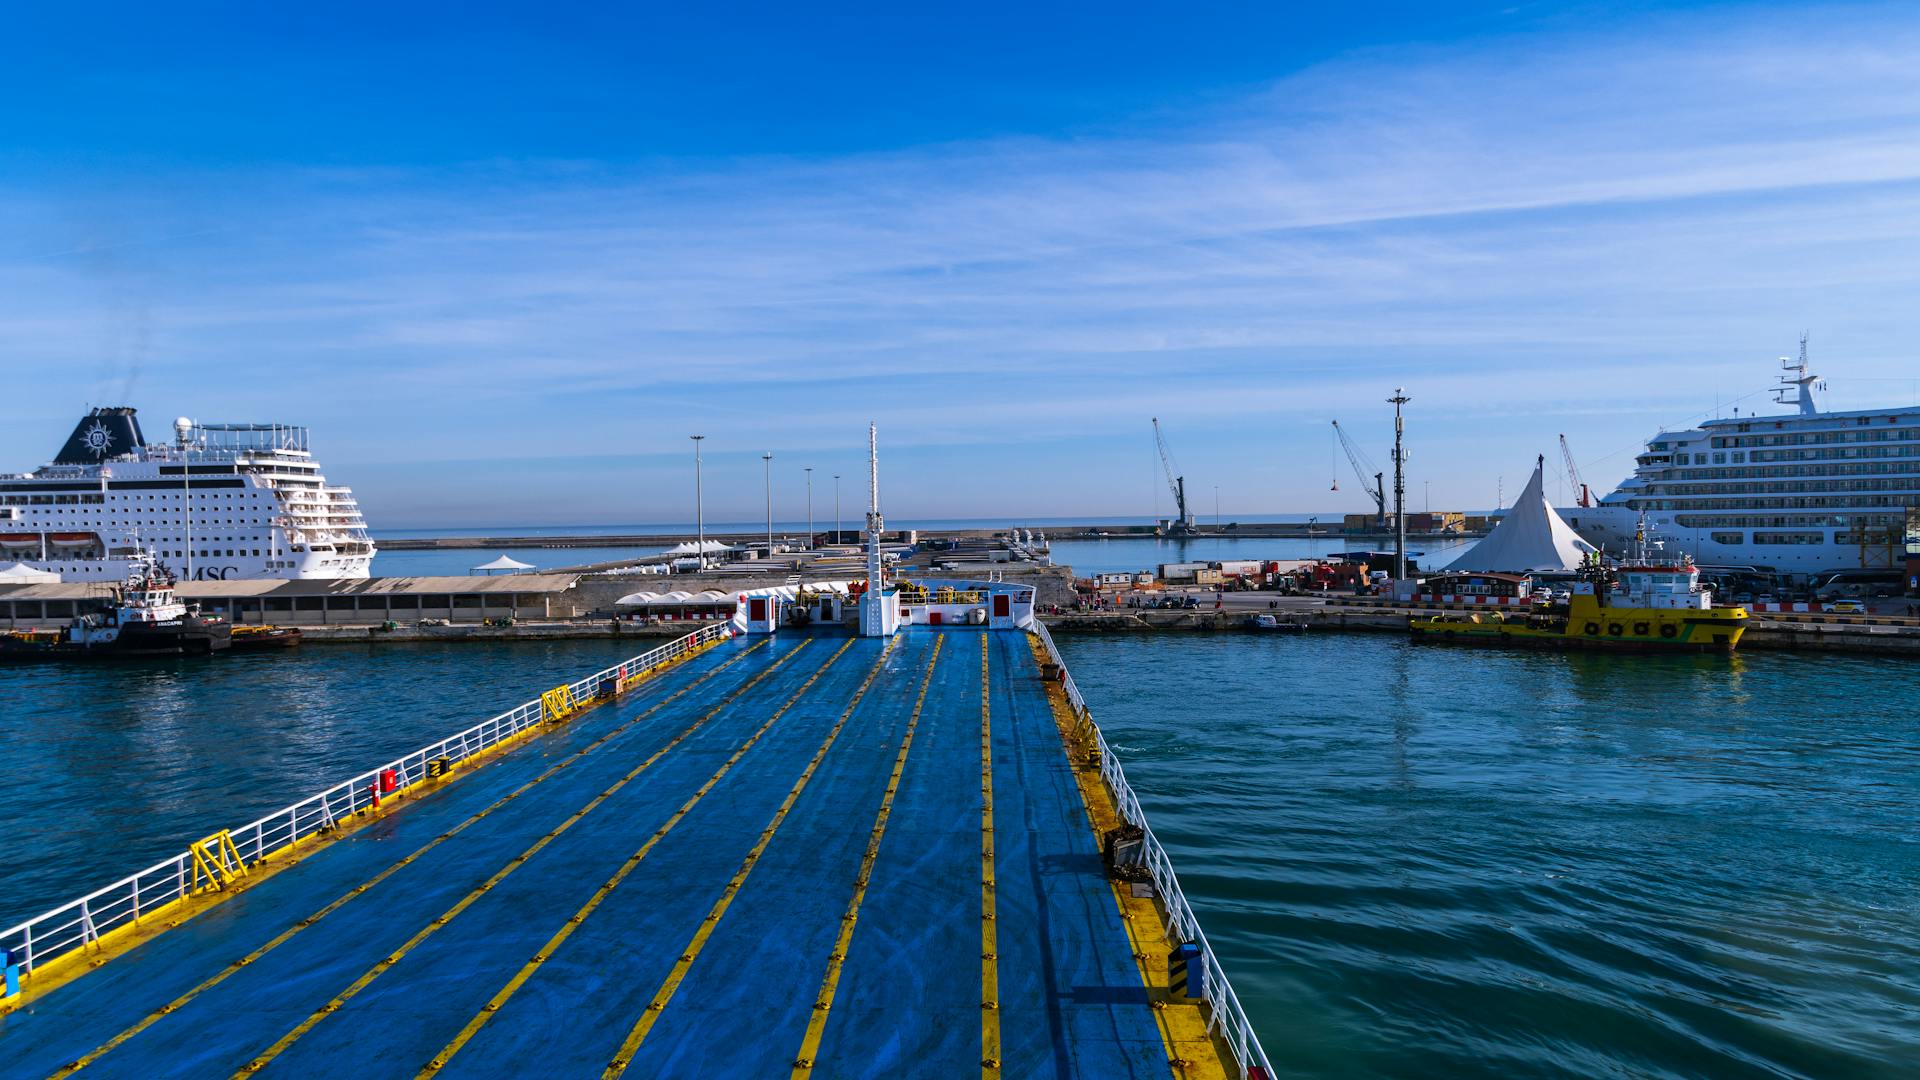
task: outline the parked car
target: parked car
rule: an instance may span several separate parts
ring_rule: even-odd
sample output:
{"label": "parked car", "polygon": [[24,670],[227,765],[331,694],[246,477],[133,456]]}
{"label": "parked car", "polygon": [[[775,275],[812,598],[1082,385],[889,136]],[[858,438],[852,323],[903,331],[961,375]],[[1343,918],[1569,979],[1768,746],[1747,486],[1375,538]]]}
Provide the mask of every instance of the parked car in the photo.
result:
{"label": "parked car", "polygon": [[1851,614],[1861,614],[1867,612],[1864,604],[1856,600],[1843,600],[1827,604],[1827,610],[1832,613]]}

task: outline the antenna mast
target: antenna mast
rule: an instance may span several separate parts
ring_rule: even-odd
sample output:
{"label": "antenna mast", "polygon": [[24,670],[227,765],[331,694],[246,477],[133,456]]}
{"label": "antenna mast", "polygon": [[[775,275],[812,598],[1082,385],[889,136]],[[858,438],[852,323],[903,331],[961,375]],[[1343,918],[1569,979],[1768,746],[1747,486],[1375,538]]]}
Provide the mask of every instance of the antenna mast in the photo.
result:
{"label": "antenna mast", "polygon": [[879,507],[877,457],[877,426],[870,422],[869,435],[870,504],[867,516],[867,595],[877,603],[882,591],[880,545],[884,522]]}
{"label": "antenna mast", "polygon": [[1817,376],[1810,374],[1808,351],[1809,333],[1802,331],[1797,362],[1791,357],[1781,357],[1780,362],[1783,370],[1788,373],[1777,378],[1782,385],[1774,389],[1775,403],[1796,405],[1801,416],[1817,415],[1819,411],[1814,396],[1815,385],[1819,381]]}

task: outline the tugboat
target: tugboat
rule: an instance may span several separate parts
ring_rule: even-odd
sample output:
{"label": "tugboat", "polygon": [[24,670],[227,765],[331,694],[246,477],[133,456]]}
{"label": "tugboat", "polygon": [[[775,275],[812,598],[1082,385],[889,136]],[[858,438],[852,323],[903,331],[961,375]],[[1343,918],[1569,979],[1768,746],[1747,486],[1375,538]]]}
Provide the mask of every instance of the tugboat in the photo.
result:
{"label": "tugboat", "polygon": [[231,627],[224,619],[201,614],[197,605],[182,604],[175,596],[176,579],[148,548],[130,556],[130,574],[125,584],[115,587],[115,596],[103,610],[77,615],[61,630],[16,632],[0,637],[0,660],[206,655],[229,648]]}
{"label": "tugboat", "polygon": [[1409,628],[1415,642],[1503,645],[1530,647],[1622,649],[1645,651],[1735,651],[1750,617],[1744,607],[1714,606],[1711,591],[1700,584],[1698,569],[1687,555],[1672,561],[1657,556],[1658,542],[1648,544],[1643,523],[1636,536],[1634,556],[1612,568],[1602,564],[1599,553],[1591,553],[1568,602],[1518,614],[1446,614],[1410,619]]}

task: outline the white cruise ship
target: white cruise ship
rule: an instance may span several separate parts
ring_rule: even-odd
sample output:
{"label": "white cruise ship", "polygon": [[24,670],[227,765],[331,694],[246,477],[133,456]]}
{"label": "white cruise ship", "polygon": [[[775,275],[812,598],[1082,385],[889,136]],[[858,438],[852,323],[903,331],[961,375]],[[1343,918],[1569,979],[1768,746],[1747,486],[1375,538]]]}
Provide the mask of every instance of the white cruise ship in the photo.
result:
{"label": "white cruise ship", "polygon": [[147,445],[132,407],[95,408],[83,417],[52,463],[27,474],[0,474],[0,563],[22,562],[72,581],[119,581],[127,578],[135,549],[150,549],[184,580],[271,578],[367,578],[375,549],[350,489],[328,484],[308,451],[306,429],[279,425],[197,424],[184,418],[175,422],[173,443]]}
{"label": "white cruise ship", "polygon": [[1797,407],[1795,412],[1777,416],[1752,415],[1709,421],[1694,429],[1656,434],[1637,458],[1636,471],[1596,506],[1563,508],[1561,515],[1587,540],[1617,554],[1630,548],[1642,512],[1655,537],[1709,567],[1745,567],[1793,577],[1813,577],[1839,571],[1899,571],[1914,523],[1920,515],[1920,407],[1829,413],[1818,409],[1803,338],[1799,360],[1785,358],[1775,403]]}

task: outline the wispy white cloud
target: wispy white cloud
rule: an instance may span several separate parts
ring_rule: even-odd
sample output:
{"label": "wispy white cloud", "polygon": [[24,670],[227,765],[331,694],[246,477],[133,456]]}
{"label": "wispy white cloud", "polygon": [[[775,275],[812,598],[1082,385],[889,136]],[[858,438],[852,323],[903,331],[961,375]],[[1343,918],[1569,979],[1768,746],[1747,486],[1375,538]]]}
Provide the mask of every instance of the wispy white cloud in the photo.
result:
{"label": "wispy white cloud", "polygon": [[[21,224],[0,267],[0,348],[46,416],[113,352],[173,409],[298,414],[348,463],[400,456],[425,462],[491,456],[497,431],[528,460],[604,451],[610,429],[635,452],[674,453],[688,424],[733,430],[739,441],[826,452],[876,414],[898,445],[974,449],[920,462],[931,490],[972,468],[1005,468],[1008,511],[1058,505],[1062,479],[1085,511],[1137,509],[1146,496],[1130,455],[1124,484],[1108,459],[1156,413],[1181,424],[1189,468],[1212,468],[1240,506],[1316,508],[1325,484],[1237,470],[1236,440],[1256,431],[1271,454],[1323,459],[1326,415],[1368,413],[1392,384],[1414,391],[1436,498],[1482,503],[1496,455],[1523,458],[1563,427],[1608,450],[1658,424],[1754,389],[1803,324],[1850,375],[1889,378],[1908,370],[1920,260],[1920,28],[1896,11],[1829,9],[1757,16],[1664,16],[1622,26],[1616,38],[1533,36],[1342,57],[1200,114],[1150,116],[1092,137],[1008,139],[817,159],[765,158],[640,171],[579,162],[225,176],[127,198],[142,213],[101,233],[85,204],[46,216],[59,194],[17,187],[0,197],[0,224]],[[142,285],[136,304],[84,260],[32,256],[111,245]],[[6,460],[35,460],[48,435],[21,427],[0,434]],[[1044,463],[1021,459],[1035,430],[1048,435]],[[139,307],[148,336],[132,341],[124,311]],[[425,465],[410,484],[444,482]]]}

